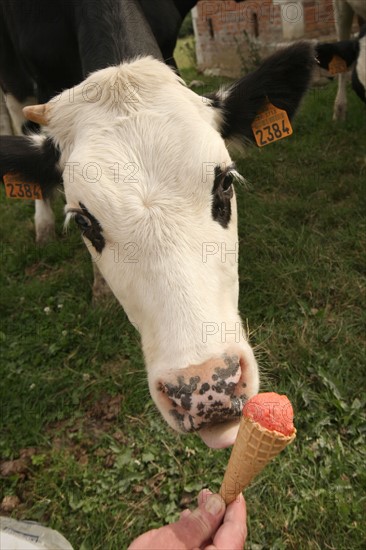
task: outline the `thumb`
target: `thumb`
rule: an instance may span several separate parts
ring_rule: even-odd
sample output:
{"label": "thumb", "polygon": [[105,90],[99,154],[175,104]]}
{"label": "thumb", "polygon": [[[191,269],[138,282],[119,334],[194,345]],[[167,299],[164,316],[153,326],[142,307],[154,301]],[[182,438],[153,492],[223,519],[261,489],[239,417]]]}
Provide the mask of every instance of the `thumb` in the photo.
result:
{"label": "thumb", "polygon": [[208,494],[201,493],[201,497],[199,507],[189,514],[183,515],[179,521],[170,525],[176,538],[181,542],[182,546],[177,546],[177,548],[185,548],[190,549],[198,547],[206,541],[212,538],[221,524],[225,513],[225,504],[222,498],[217,494]]}

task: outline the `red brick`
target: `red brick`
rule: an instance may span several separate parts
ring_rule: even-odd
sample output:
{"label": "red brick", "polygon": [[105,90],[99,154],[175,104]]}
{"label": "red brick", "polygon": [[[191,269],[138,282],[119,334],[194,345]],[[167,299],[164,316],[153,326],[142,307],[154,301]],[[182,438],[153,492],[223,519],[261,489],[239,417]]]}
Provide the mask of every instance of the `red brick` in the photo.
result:
{"label": "red brick", "polygon": [[[238,4],[231,0],[201,0],[197,6],[198,19],[197,24],[201,50],[204,56],[204,65],[213,67],[222,66],[231,58],[233,64],[239,66],[241,61],[236,58],[237,47],[233,48],[233,44],[240,45],[240,49],[244,51],[246,45],[244,39],[244,30],[251,37],[254,33],[254,14],[256,15],[261,49],[265,54],[269,53],[269,47],[277,42],[283,42],[281,11],[281,5],[273,5],[272,0],[246,0]],[[335,29],[332,0],[303,0],[303,9],[305,29],[305,38],[318,38],[324,35],[335,35]],[[210,37],[208,19],[211,19],[214,35],[214,39]]]}

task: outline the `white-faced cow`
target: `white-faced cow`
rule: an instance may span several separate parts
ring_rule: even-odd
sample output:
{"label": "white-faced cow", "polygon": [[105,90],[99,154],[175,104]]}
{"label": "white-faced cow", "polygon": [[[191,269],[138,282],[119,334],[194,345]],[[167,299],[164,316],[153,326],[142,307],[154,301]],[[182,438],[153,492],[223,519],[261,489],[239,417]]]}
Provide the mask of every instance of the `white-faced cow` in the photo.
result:
{"label": "white-faced cow", "polygon": [[[158,58],[159,52],[137,3],[119,4],[118,34],[115,27],[117,17],[104,21],[105,31],[113,37],[110,47],[119,63],[93,73],[80,84],[62,93],[46,104],[27,108],[28,117],[44,125],[45,135],[2,137],[0,152],[0,174],[16,172],[25,180],[40,183],[46,196],[52,184],[63,181],[66,199],[66,216],[75,220],[87,245],[107,282],[140,333],[151,395],[167,423],[178,432],[197,432],[210,447],[226,447],[234,442],[243,405],[247,399],[258,391],[259,380],[257,363],[244,331],[238,309],[239,288],[236,255],[238,241],[236,200],[233,185],[236,173],[225,142],[252,140],[251,122],[268,100],[292,117],[310,80],[315,58],[313,49],[308,43],[298,43],[271,56],[253,73],[205,100],[186,87],[179,77]],[[126,250],[133,246],[133,257],[126,261]],[[133,173],[126,167],[130,165],[137,167]],[[227,254],[214,253],[217,248]]]}
{"label": "white-faced cow", "polygon": [[[5,93],[15,135],[21,135],[30,131],[21,110],[25,105],[46,102],[63,90],[79,83],[93,71],[118,63],[122,58],[119,43],[123,38],[124,29],[120,23],[124,6],[136,1],[146,17],[157,44],[151,47],[151,52],[157,57],[159,49],[165,62],[176,69],[176,65],[173,55],[179,30],[184,18],[198,0],[102,0],[95,2],[88,0],[51,0],[26,0],[20,3],[12,0],[0,0],[0,85]],[[50,200],[36,200],[35,219],[36,241],[41,244],[53,239],[55,231],[55,222]],[[95,265],[93,295],[96,300],[108,290]],[[134,38],[137,53],[142,39],[138,28]],[[132,31],[135,25],[134,20],[128,20],[127,25]]]}
{"label": "white-faced cow", "polygon": [[366,104],[366,24],[362,28],[358,37],[353,39],[339,42],[327,43],[321,43],[317,44],[316,49],[317,59],[320,66],[327,70],[332,60],[336,56],[340,58],[346,63],[347,67],[353,67],[352,72],[352,87],[361,100]]}
{"label": "white-faced cow", "polygon": [[[366,0],[333,0],[335,21],[338,40],[342,42],[350,39],[353,18],[355,14],[366,20]],[[335,100],[333,116],[334,120],[344,120],[346,116],[347,106],[346,88],[347,76],[346,72],[338,75],[338,88],[337,95]],[[365,49],[365,40],[359,42],[360,48],[363,53],[358,56],[358,62],[359,68],[356,70],[360,78],[360,82],[365,82],[365,64],[366,60]]]}

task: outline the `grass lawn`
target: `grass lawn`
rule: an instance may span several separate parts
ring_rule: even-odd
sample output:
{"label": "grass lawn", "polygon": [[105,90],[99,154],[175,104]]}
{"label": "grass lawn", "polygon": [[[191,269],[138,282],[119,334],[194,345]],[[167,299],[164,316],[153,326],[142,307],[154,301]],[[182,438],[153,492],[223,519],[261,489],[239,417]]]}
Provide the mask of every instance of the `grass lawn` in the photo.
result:
{"label": "grass lawn", "polygon": [[[249,530],[247,548],[253,550],[311,549],[362,550],[366,539],[365,519],[366,455],[365,381],[366,169],[366,109],[349,89],[349,115],[345,124],[331,122],[335,82],[309,92],[295,121],[293,136],[261,150],[251,146],[243,156],[233,155],[248,184],[238,187],[240,250],[240,310],[249,327],[262,372],[262,389],[287,393],[295,406],[298,440],[260,475],[246,492]],[[209,451],[196,436],[180,437],[165,427],[149,396],[138,335],[119,306],[113,301],[97,307],[91,307],[92,266],[76,227],[63,234],[62,197],[57,202],[58,241],[40,249],[34,243],[32,202],[7,201],[1,188],[0,218],[1,246],[1,380],[0,503],[5,495],[17,497],[12,515],[45,523],[61,531],[78,550],[122,550],[139,533],[177,518],[180,510],[193,505],[198,489],[207,485],[218,490],[230,450]],[[183,76],[190,77],[192,69],[184,69]]]}

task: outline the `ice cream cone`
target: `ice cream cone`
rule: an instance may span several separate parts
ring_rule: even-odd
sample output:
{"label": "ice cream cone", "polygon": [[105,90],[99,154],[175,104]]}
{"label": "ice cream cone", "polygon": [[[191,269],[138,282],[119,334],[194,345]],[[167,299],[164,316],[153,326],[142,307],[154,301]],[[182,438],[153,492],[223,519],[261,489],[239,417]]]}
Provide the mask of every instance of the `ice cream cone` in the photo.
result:
{"label": "ice cream cone", "polygon": [[291,436],[286,436],[276,431],[271,431],[263,427],[249,418],[243,416],[240,421],[240,425],[238,435],[231,454],[221,487],[219,492],[226,504],[232,502],[252,480],[255,476],[263,470],[266,465],[290,443],[296,438],[296,428]]}

